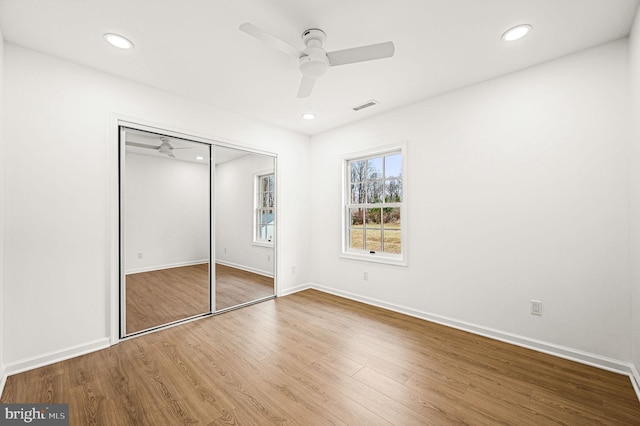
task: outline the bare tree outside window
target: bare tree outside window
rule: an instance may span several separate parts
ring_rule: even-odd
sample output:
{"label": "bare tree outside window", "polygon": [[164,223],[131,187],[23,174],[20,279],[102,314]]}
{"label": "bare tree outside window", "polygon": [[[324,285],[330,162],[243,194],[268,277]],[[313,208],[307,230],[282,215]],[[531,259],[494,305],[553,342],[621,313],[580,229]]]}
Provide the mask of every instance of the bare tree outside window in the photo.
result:
{"label": "bare tree outside window", "polygon": [[398,150],[383,155],[361,158],[347,161],[348,169],[349,192],[347,208],[349,220],[348,227],[348,249],[364,251],[370,253],[379,253],[402,254],[402,223],[401,218],[403,197],[402,154]]}

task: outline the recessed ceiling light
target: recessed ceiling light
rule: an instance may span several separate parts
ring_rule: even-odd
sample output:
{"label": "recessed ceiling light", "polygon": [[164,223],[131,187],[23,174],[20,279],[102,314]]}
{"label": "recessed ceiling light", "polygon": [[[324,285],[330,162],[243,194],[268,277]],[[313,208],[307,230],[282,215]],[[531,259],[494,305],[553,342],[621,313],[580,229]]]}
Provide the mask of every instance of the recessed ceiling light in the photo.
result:
{"label": "recessed ceiling light", "polygon": [[311,120],[315,118],[315,114],[311,113],[303,113],[302,116],[302,118],[307,120]]}
{"label": "recessed ceiling light", "polygon": [[204,160],[204,157],[202,156],[197,156],[196,159],[199,160]]}
{"label": "recessed ceiling light", "polygon": [[522,38],[530,32],[533,26],[526,24],[522,24],[509,29],[501,37],[503,41],[514,41],[518,40]]}
{"label": "recessed ceiling light", "polygon": [[120,35],[111,33],[104,34],[105,40],[114,46],[123,49],[128,49],[133,48],[134,45],[131,41]]}

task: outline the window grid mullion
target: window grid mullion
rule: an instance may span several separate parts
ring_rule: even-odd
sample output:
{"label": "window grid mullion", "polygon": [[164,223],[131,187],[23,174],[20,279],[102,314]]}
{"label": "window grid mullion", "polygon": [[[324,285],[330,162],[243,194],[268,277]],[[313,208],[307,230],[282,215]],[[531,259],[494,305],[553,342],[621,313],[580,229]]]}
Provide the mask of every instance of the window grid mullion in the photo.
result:
{"label": "window grid mullion", "polygon": [[[347,160],[347,185],[346,190],[348,195],[345,212],[348,218],[347,235],[348,248],[356,249],[352,238],[354,230],[354,218],[351,213],[355,210],[359,210],[361,218],[357,221],[362,221],[362,245],[359,249],[367,250],[367,242],[374,235],[368,231],[367,226],[370,219],[379,221],[380,251],[386,252],[385,235],[385,209],[404,209],[404,201],[397,201],[395,197],[388,202],[386,197],[387,191],[386,164],[385,160],[388,155],[395,155],[399,152],[390,152],[360,157]],[[376,179],[372,179],[369,161],[381,159],[380,165],[371,167],[379,167],[381,174]],[[378,210],[378,217],[371,218],[372,210]],[[402,177],[393,177],[399,181]],[[354,178],[358,178],[359,182],[354,182]],[[358,176],[354,176],[354,170]],[[374,231],[371,227],[369,231]]]}
{"label": "window grid mullion", "polygon": [[[367,245],[366,240],[367,240],[366,235],[367,237],[366,226],[366,208],[362,208],[362,221],[363,241],[363,245],[362,250],[366,250]],[[366,196],[366,191],[365,194]]]}
{"label": "window grid mullion", "polygon": [[380,178],[381,186],[381,190],[382,206],[380,209],[380,246],[381,252],[385,252],[384,243],[384,204],[386,200],[385,195],[385,179],[386,175],[385,166],[385,157],[383,154],[382,159],[382,175]]}

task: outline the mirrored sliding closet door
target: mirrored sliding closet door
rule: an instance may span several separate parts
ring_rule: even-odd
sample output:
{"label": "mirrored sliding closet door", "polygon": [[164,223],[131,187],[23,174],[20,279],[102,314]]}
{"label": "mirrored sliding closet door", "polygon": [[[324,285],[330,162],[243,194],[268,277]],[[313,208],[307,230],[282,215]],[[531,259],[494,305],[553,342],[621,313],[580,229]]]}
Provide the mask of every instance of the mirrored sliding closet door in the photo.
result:
{"label": "mirrored sliding closet door", "polygon": [[121,193],[121,335],[126,336],[211,312],[211,242],[211,145],[139,130],[121,128],[121,161],[120,165]]}
{"label": "mirrored sliding closet door", "polygon": [[276,193],[276,157],[266,154],[134,128],[120,127],[120,337],[130,336],[187,320],[209,315],[275,297]]}

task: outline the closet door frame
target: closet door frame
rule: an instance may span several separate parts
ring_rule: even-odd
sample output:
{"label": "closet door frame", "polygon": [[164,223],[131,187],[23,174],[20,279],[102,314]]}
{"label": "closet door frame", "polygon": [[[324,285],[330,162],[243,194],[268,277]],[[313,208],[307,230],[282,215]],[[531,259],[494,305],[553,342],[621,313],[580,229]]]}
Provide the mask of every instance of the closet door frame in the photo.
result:
{"label": "closet door frame", "polygon": [[[228,311],[231,309],[215,310],[215,261],[216,257],[215,236],[215,217],[213,213],[215,206],[214,176],[215,172],[215,147],[219,146],[272,157],[274,161],[274,171],[277,195],[279,186],[277,154],[223,139],[205,137],[174,130],[167,126],[157,127],[153,124],[142,124],[144,120],[133,119],[113,116],[112,124],[116,131],[115,138],[117,142],[115,176],[115,210],[113,224],[114,229],[112,241],[112,266],[113,276],[111,288],[111,307],[109,311],[111,319],[111,344],[131,338]],[[123,191],[125,182],[122,178],[125,170],[125,128],[159,134],[209,145],[211,156],[209,171],[210,187],[210,228],[209,233],[210,247],[209,270],[210,298],[210,312],[126,335],[126,285],[124,265],[124,202]],[[273,296],[242,304],[230,309],[239,308],[276,297],[278,288],[279,218],[280,214],[276,213],[275,223],[276,239],[273,256],[274,283]],[[276,212],[279,212],[279,198],[276,194]]]}

